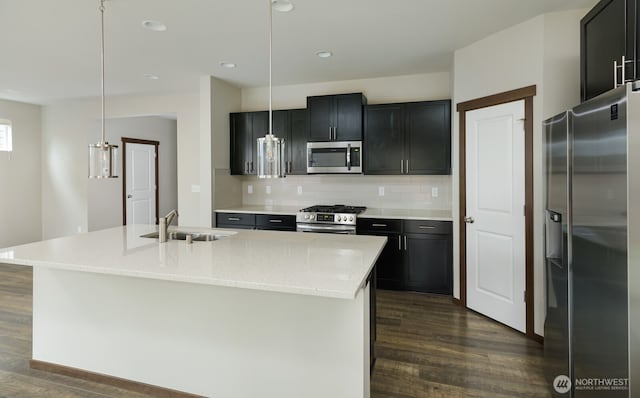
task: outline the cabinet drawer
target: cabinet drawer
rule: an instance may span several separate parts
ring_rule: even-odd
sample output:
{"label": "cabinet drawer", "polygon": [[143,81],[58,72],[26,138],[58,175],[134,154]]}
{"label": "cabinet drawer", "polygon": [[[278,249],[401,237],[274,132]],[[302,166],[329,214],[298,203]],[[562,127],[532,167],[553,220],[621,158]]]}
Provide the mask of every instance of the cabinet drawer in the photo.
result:
{"label": "cabinet drawer", "polygon": [[407,233],[430,234],[452,234],[452,222],[448,221],[415,220],[404,220],[404,232]]}
{"label": "cabinet drawer", "polygon": [[379,231],[382,232],[395,232],[400,233],[402,230],[402,221],[397,219],[389,219],[367,218],[357,218],[357,227],[358,233],[375,232]]}
{"label": "cabinet drawer", "polygon": [[291,215],[278,215],[260,214],[256,214],[255,225],[260,229],[288,230],[290,231],[296,229],[296,220],[295,216]]}
{"label": "cabinet drawer", "polygon": [[224,225],[228,226],[233,225],[255,226],[255,214],[237,213],[216,213],[216,225]]}

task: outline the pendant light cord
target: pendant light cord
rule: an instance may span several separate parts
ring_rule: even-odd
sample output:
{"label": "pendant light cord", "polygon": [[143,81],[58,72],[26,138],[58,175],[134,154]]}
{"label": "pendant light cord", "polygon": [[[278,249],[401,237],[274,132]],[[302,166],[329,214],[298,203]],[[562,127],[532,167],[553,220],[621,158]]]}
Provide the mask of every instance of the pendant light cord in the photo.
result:
{"label": "pendant light cord", "polygon": [[273,123],[272,108],[272,21],[273,17],[272,15],[273,11],[273,7],[272,0],[268,0],[269,2],[269,135],[273,137],[272,127]]}
{"label": "pendant light cord", "polygon": [[105,79],[105,56],[104,33],[104,0],[99,0],[99,9],[101,16],[101,135],[102,139],[100,143],[105,144]]}

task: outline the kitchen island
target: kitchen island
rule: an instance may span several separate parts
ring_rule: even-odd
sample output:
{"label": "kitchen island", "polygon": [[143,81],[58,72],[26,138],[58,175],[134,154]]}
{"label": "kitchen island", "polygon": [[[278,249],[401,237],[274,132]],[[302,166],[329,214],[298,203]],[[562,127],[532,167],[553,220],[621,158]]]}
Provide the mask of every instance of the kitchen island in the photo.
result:
{"label": "kitchen island", "polygon": [[369,287],[367,279],[386,240],[382,237],[306,234],[291,232],[210,230],[223,237],[213,242],[170,241],[165,243],[139,236],[156,230],[156,226],[130,226],[115,228],[8,248],[0,250],[0,262],[33,266],[33,366],[73,374],[97,374],[208,397],[369,397]]}

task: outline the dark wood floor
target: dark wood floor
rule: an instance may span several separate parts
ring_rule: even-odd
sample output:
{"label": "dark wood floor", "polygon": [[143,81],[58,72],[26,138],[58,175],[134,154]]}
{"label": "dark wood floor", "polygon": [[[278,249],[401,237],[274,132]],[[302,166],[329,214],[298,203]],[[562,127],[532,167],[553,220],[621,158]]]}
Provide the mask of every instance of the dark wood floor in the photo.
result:
{"label": "dark wood floor", "polygon": [[[548,397],[542,373],[542,350],[539,344],[527,340],[520,334],[452,304],[450,299],[412,293],[378,291],[378,337],[376,349],[378,356],[372,379],[372,398],[447,397]],[[31,339],[32,273],[30,268],[0,264],[0,398],[18,398],[51,397],[62,398],[147,397],[140,394],[100,384],[29,369],[28,361],[31,357]]]}

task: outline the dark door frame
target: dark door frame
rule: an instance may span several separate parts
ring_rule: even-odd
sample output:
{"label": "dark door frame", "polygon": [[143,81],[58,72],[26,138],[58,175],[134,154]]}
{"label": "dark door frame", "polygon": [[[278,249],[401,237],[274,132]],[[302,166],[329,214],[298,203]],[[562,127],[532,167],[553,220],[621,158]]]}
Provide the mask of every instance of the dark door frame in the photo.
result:
{"label": "dark door frame", "polygon": [[159,154],[158,147],[160,143],[159,141],[123,137],[121,138],[122,144],[122,150],[123,154],[122,159],[122,179],[123,183],[122,188],[123,225],[126,225],[126,202],[127,198],[126,185],[126,147],[127,143],[136,144],[154,145],[155,163],[155,187],[156,185],[155,194],[155,224],[158,224],[159,210]]}
{"label": "dark door frame", "polygon": [[464,220],[466,213],[466,112],[469,111],[521,100],[525,102],[525,191],[525,295],[526,317],[526,336],[537,341],[541,341],[542,337],[534,333],[534,305],[533,240],[533,108],[533,98],[536,94],[536,86],[533,85],[517,89],[463,102],[457,104],[457,110],[459,114],[459,197],[460,271],[460,296],[459,303],[463,306],[467,306],[466,224]]}

